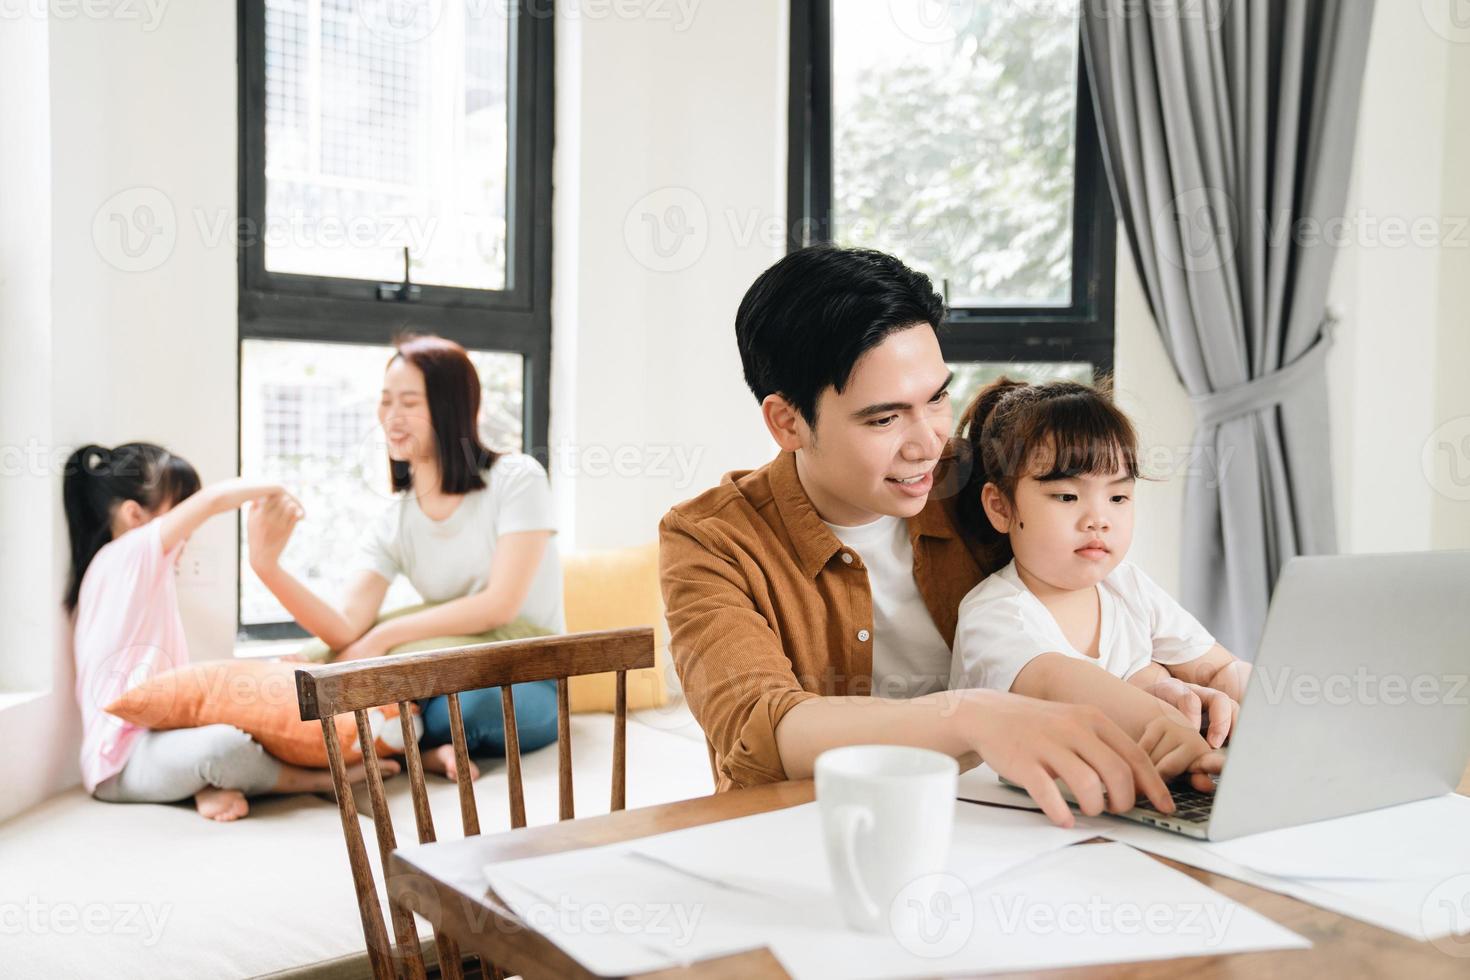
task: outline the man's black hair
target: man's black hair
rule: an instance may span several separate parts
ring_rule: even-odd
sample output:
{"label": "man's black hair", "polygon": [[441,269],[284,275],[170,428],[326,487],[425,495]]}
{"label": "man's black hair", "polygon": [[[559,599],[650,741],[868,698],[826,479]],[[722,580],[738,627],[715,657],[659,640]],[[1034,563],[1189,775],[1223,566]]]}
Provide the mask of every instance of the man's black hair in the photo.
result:
{"label": "man's black hair", "polygon": [[900,260],[875,250],[839,247],[823,244],[792,252],[763,272],[746,293],[736,315],[736,333],[746,382],[759,402],[772,393],[781,395],[814,427],[816,422],[818,396],[829,386],[842,393],[858,360],[892,333],[924,322],[937,331],[945,316],[945,304],[928,277],[907,267]]}

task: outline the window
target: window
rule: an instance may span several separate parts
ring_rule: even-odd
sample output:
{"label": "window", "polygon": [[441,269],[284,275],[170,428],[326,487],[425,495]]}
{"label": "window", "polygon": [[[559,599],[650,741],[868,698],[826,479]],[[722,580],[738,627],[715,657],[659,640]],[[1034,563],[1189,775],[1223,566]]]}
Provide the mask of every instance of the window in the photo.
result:
{"label": "window", "polygon": [[792,0],[789,189],[792,248],[824,240],[876,248],[896,255],[931,277],[950,303],[950,317],[940,342],[957,372],[956,414],[967,383],[1000,375],[1083,378],[1111,371],[1115,226],[1081,57],[1076,2],[960,3],[953,0]]}
{"label": "window", "polygon": [[[543,5],[517,0],[491,4],[465,0],[240,0],[241,129],[240,272],[240,460],[242,473],[283,481],[301,496],[310,516],[294,535],[284,560],[307,583],[333,596],[350,568],[361,529],[387,505],[386,452],[376,438],[376,394],[395,334],[433,331],[469,348],[483,383],[481,427],[489,446],[531,452],[545,461],[549,406],[552,21]],[[247,636],[288,635],[299,632],[249,571],[242,530],[240,624]],[[389,600],[415,601],[405,584]]]}

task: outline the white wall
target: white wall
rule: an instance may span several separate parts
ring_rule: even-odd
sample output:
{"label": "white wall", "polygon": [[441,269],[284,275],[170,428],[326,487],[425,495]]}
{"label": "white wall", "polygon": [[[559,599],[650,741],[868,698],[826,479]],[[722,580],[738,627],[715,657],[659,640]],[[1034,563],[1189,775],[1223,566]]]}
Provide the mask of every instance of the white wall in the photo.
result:
{"label": "white wall", "polygon": [[620,547],[653,540],[658,519],[673,504],[713,485],[727,470],[758,466],[775,453],[741,375],[733,328],[735,308],[751,280],[785,251],[780,228],[784,212],[786,5],[782,0],[692,3],[690,18],[565,18],[559,23],[554,307],[553,480],[560,483],[570,535],[578,548]]}
{"label": "white wall", "polygon": [[[44,282],[46,264],[54,271],[50,293],[50,361],[39,360],[37,372],[15,372],[5,356],[7,400],[13,386],[46,391],[24,431],[64,461],[64,450],[85,442],[154,441],[189,458],[207,482],[235,473],[236,257],[229,237],[211,244],[199,231],[222,215],[233,220],[236,198],[236,84],[234,4],[99,7],[103,12],[160,11],[159,18],[59,16],[37,25],[25,17],[4,23],[3,86],[8,148],[16,131],[29,160],[47,151],[47,140],[34,124],[13,132],[8,121],[15,104],[30,100],[38,112],[49,110],[49,173],[15,182],[7,153],[3,235],[26,233],[26,248],[41,250],[24,269]],[[17,617],[30,624],[35,658],[52,666],[47,675],[22,678],[40,696],[0,711],[0,744],[25,749],[0,754],[0,819],[77,780],[78,725],[67,631],[57,609],[67,543],[60,515],[60,467],[48,473],[23,553],[40,556],[19,562],[6,541],[3,576],[25,576],[26,602],[6,590],[7,641]],[[218,518],[197,532],[188,548],[205,559],[206,581],[180,590],[188,642],[195,659],[230,655],[235,617],[235,524]],[[12,44],[46,67],[17,88],[9,84],[20,63],[7,55]],[[40,352],[41,338],[12,335],[6,312],[5,345],[26,342]],[[122,247],[123,226],[131,228],[130,252]],[[15,481],[6,480],[6,513]]]}

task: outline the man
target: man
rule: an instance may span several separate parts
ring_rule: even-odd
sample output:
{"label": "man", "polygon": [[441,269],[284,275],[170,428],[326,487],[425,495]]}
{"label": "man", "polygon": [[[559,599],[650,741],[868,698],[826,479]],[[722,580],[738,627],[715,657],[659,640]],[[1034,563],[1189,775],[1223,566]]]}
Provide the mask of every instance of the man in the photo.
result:
{"label": "man", "polygon": [[926,277],[875,251],[818,246],[792,253],[760,275],[737,312],[736,331],[745,376],[781,453],[760,470],[729,473],[717,487],[672,509],[660,523],[661,573],[673,654],[690,706],[714,748],[719,790],[811,775],[816,755],[836,745],[882,743],[928,747],[972,765],[981,760],[1026,789],[1054,822],[1069,827],[1073,818],[1052,779],[1060,776],[1088,814],[1129,809],[1140,790],[1161,810],[1173,810],[1168,791],[1141,748],[1097,709],[981,690],[945,691],[959,602],[983,575],[977,560],[956,532],[951,500],[961,463],[948,446],[953,417],[947,391],[951,376],[936,338],[945,307]]}

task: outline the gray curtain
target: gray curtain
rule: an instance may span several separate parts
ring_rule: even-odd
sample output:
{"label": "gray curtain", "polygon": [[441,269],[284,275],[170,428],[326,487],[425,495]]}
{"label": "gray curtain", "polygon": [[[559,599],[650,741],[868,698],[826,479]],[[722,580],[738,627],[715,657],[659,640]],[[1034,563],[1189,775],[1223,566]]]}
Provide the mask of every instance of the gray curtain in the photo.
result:
{"label": "gray curtain", "polygon": [[1164,344],[1196,411],[1196,432],[1186,478],[1181,599],[1226,646],[1244,658],[1254,657],[1274,584],[1285,561],[1298,554],[1331,553],[1336,547],[1324,361],[1332,336],[1326,295],[1347,189],[1373,2],[1361,0],[1082,0],[1085,54],[1113,197]]}

